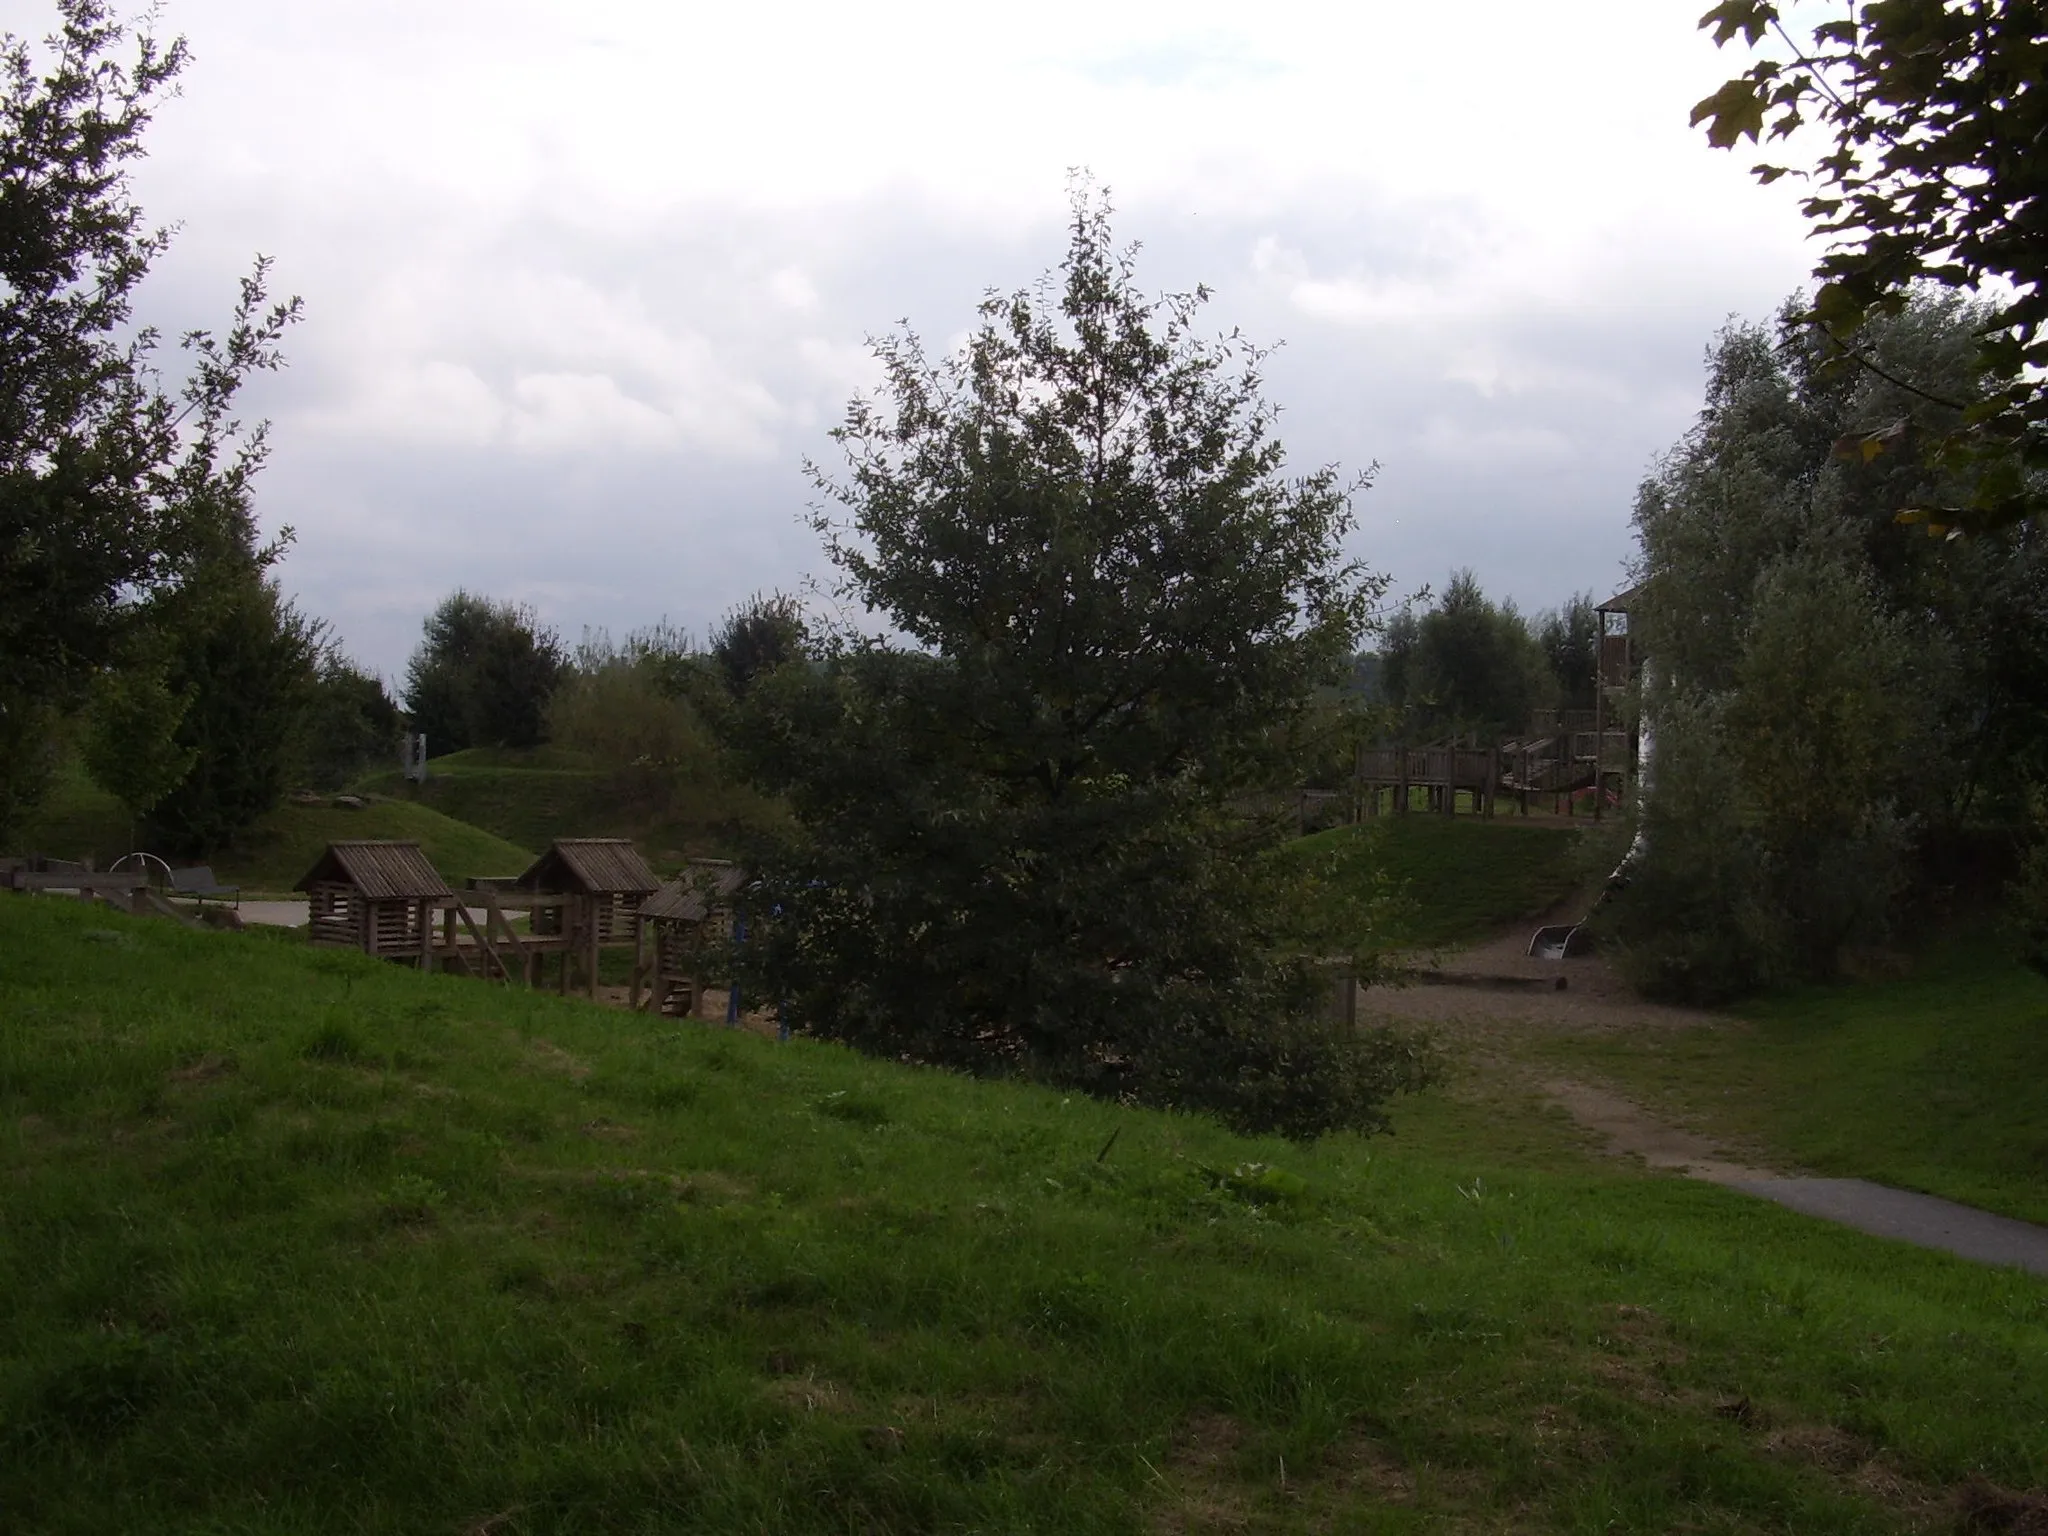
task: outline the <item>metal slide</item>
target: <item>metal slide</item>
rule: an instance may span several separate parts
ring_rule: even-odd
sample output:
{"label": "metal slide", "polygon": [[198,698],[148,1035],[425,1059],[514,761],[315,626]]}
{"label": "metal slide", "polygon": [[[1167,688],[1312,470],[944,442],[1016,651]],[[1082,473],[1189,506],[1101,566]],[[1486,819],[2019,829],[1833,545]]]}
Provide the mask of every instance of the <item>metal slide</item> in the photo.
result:
{"label": "metal slide", "polygon": [[1642,846],[1642,835],[1638,833],[1630,848],[1610,876],[1600,894],[1582,918],[1576,923],[1546,925],[1538,929],[1531,939],[1527,952],[1529,956],[1540,959],[1561,960],[1589,953],[1592,948],[1592,936],[1584,931],[1586,926],[1613,895],[1626,888],[1629,882],[1629,871]]}
{"label": "metal slide", "polygon": [[[1584,927],[1611,897],[1627,887],[1631,870],[1646,849],[1646,835],[1640,824],[1629,848],[1593,904],[1577,923],[1544,925],[1533,935],[1527,950],[1529,957],[1551,960],[1563,960],[1591,952],[1593,940]],[[1646,722],[1638,731],[1638,795],[1646,797],[1652,784],[1653,738]]]}

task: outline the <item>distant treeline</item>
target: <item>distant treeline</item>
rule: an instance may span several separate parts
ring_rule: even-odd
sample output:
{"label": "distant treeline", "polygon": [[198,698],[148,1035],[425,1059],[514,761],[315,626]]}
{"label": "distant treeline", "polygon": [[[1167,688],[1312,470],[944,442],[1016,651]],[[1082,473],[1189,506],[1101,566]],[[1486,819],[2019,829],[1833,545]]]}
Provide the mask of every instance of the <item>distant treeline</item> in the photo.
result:
{"label": "distant treeline", "polygon": [[1377,726],[1385,735],[1414,740],[1455,735],[1497,737],[1522,732],[1538,709],[1592,709],[1597,675],[1598,619],[1593,594],[1582,593],[1532,619],[1522,614],[1512,600],[1496,602],[1485,594],[1472,570],[1455,570],[1439,598],[1402,607],[1385,625],[1376,648],[1359,654],[1353,668],[1353,690],[1363,701],[1383,709]]}

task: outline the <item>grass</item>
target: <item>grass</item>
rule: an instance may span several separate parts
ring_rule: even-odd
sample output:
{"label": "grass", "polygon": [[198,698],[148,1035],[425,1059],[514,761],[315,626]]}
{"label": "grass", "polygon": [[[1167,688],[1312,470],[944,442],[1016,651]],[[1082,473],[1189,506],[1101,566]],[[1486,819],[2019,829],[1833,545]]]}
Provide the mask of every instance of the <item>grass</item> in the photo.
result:
{"label": "grass", "polygon": [[1511,1126],[1438,1098],[1404,1107],[1395,1139],[1298,1147],[1234,1137],[1206,1122],[898,1067],[822,1046],[639,1017],[269,940],[114,917],[56,899],[0,899],[0,1502],[10,1532],[294,1532],[1555,1530],[1881,1532],[1949,1527],[1971,1500],[2012,1523],[2048,1475],[2048,1284],[1836,1230],[1721,1190],[1587,1161],[1554,1118]]}
{"label": "grass", "polygon": [[360,787],[388,795],[407,797],[522,846],[541,848],[559,836],[620,836],[632,838],[656,865],[676,864],[686,857],[722,851],[733,827],[767,815],[765,804],[743,786],[699,783],[680,791],[671,804],[653,808],[635,804],[582,755],[554,746],[533,749],[470,749],[431,759],[426,783],[408,787],[396,771],[371,775]]}
{"label": "grass", "polygon": [[[254,891],[284,891],[305,874],[331,839],[415,839],[444,876],[458,883],[473,875],[517,873],[533,861],[532,852],[424,805],[378,798],[359,811],[287,804],[261,819],[234,847],[217,853],[210,861],[219,878]],[[74,763],[63,767],[49,797],[16,841],[21,850],[69,858],[92,857],[101,867],[133,849],[131,822],[117,800],[98,789]]]}
{"label": "grass", "polygon": [[1545,911],[1585,882],[1578,855],[1580,833],[1568,827],[1523,825],[1512,819],[1449,818],[1412,812],[1315,833],[1292,844],[1300,856],[1333,854],[1345,870],[1363,884],[1383,875],[1408,896],[1390,937],[1396,944],[1424,948],[1449,946],[1491,936],[1504,925]]}
{"label": "grass", "polygon": [[1994,938],[1982,937],[1934,950],[1909,978],[1806,988],[1753,1003],[1687,1030],[1643,1030],[1550,1042],[1545,1052],[1622,1082],[1648,1105],[1704,1122],[1819,1173],[1862,1177],[1945,1196],[2021,1218],[2048,1223],[2048,982],[2014,962]]}
{"label": "grass", "polygon": [[534,853],[425,805],[379,798],[359,810],[338,809],[329,804],[314,806],[286,805],[264,817],[242,839],[241,846],[216,863],[225,878],[234,878],[254,889],[285,890],[308,871],[330,841],[348,839],[414,839],[443,876],[458,887],[471,876],[519,874],[534,861]]}

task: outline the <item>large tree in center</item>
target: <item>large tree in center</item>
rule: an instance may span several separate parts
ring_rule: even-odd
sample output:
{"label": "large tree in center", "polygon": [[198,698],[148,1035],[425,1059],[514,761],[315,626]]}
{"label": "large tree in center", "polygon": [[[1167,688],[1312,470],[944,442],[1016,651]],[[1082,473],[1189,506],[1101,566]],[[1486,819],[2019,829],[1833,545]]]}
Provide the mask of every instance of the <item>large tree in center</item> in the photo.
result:
{"label": "large tree in center", "polygon": [[874,400],[856,400],[836,435],[849,461],[844,478],[817,477],[830,500],[816,518],[843,591],[910,641],[844,638],[823,661],[791,664],[755,681],[742,712],[743,747],[755,773],[793,805],[797,828],[767,851],[747,963],[799,1027],[888,1053],[979,1070],[1012,1070],[1094,1092],[1213,1110],[1238,1123],[1306,1134],[1373,1121],[1406,1061],[1385,1039],[1339,1037],[1311,1023],[1318,983],[1308,960],[1288,955],[1286,891],[1265,858],[1278,829],[1255,814],[1318,685],[1341,681],[1381,581],[1343,558],[1352,489],[1329,468],[1289,479],[1261,391],[1259,350],[1195,332],[1203,292],[1149,301],[1135,287],[1131,254],[1113,246],[1105,205],[1081,198],[1063,267],[1031,290],[988,298],[962,352],[934,361],[909,333],[876,345],[886,382]]}

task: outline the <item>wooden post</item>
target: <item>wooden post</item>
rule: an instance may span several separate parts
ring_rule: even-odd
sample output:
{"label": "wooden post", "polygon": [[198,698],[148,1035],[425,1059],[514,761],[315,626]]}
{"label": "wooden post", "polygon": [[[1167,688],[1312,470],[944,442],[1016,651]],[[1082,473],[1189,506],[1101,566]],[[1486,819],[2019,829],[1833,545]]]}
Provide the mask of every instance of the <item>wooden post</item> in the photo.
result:
{"label": "wooden post", "polygon": [[1409,809],[1409,781],[1408,748],[1404,745],[1397,748],[1397,782],[1395,792],[1395,811],[1399,814],[1406,814]]}
{"label": "wooden post", "polygon": [[639,1011],[646,943],[646,920],[636,915],[634,919],[634,958],[629,987],[629,1010]]}
{"label": "wooden post", "polygon": [[587,898],[588,910],[588,929],[585,937],[587,968],[586,986],[588,998],[594,1002],[598,996],[598,964],[600,949],[601,926],[597,894]]}
{"label": "wooden post", "polygon": [[1485,801],[1484,816],[1489,820],[1494,818],[1497,789],[1500,746],[1497,742],[1488,751],[1486,772]]}
{"label": "wooden post", "polygon": [[1605,669],[1608,616],[1603,610],[1598,617],[1598,641],[1596,653],[1595,745],[1593,785],[1594,792],[1593,815],[1597,822],[1603,815],[1605,740],[1605,704],[1606,700]]}
{"label": "wooden post", "polygon": [[421,971],[431,974],[435,968],[433,949],[433,930],[432,913],[429,901],[423,898],[414,903],[417,916],[420,948],[419,964]]}

